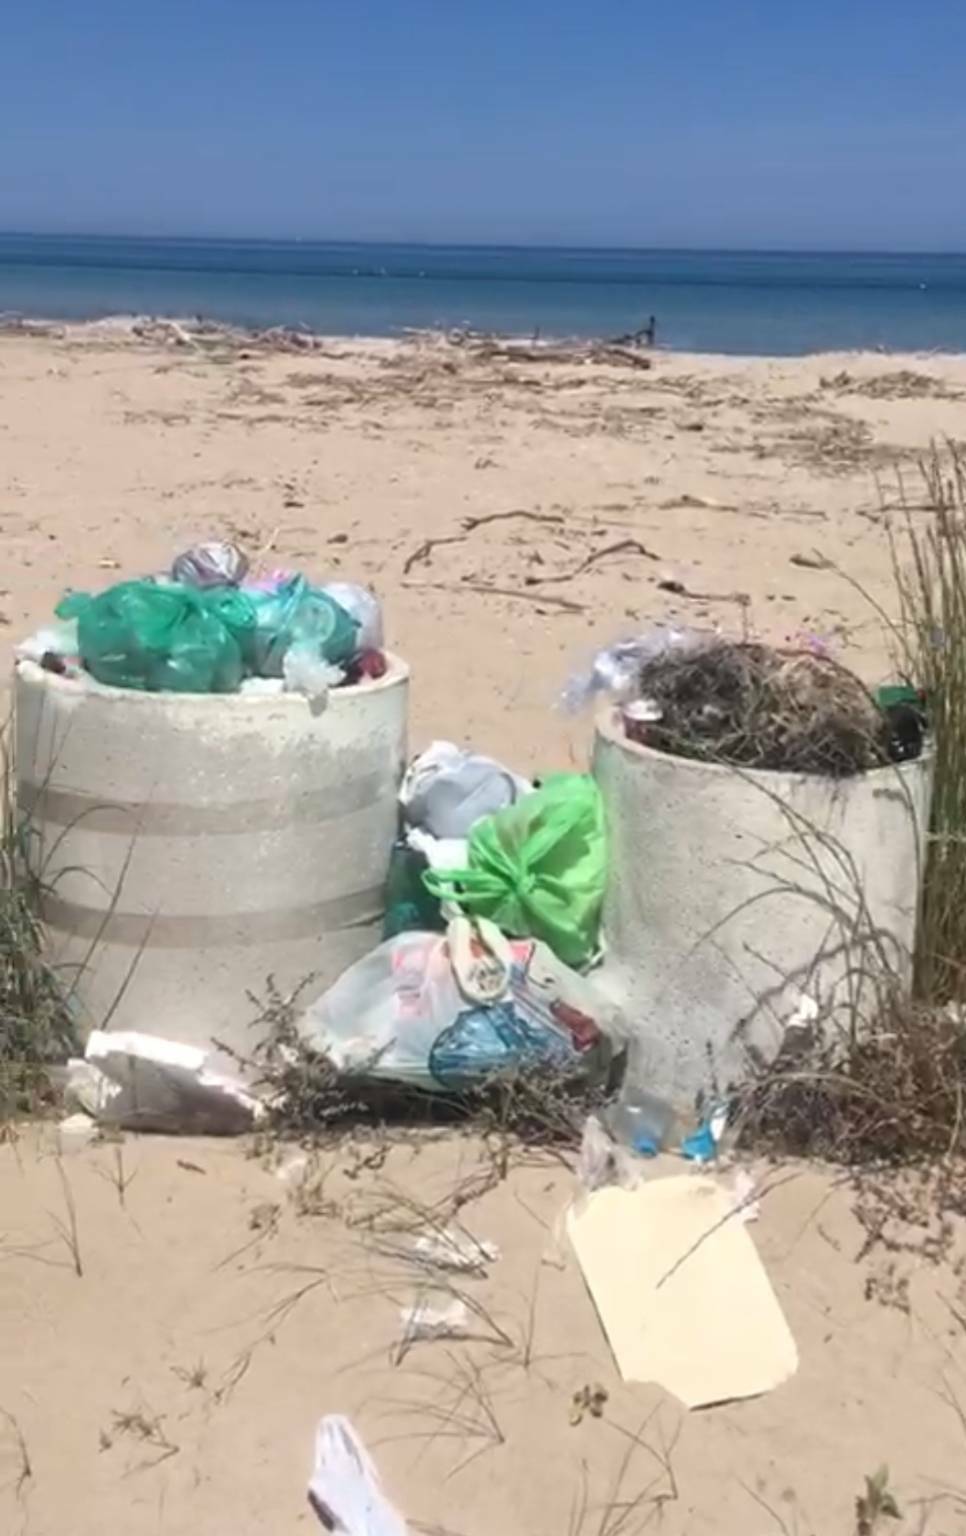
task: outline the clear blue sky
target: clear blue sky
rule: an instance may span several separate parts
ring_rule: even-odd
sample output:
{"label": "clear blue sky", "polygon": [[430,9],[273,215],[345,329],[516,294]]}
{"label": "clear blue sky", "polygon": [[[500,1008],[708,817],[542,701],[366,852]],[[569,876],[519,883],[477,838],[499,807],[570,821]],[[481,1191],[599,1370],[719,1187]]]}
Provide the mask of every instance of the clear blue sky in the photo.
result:
{"label": "clear blue sky", "polygon": [[958,0],[444,0],[7,0],[0,32],[0,228],[27,230],[515,242],[966,250],[966,4]]}

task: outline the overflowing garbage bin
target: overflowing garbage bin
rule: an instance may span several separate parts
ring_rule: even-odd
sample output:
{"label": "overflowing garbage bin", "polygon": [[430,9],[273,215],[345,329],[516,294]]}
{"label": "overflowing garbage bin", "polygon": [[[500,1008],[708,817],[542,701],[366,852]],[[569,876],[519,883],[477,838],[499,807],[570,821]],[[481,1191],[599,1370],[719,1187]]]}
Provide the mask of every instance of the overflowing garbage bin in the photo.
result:
{"label": "overflowing garbage bin", "polygon": [[379,941],[399,787],[407,756],[408,667],[383,647],[381,610],[375,594],[347,582],[318,587],[296,572],[253,573],[243,552],[218,542],[198,545],[175,558],[171,572],[121,582],[98,594],[68,593],[57,607],[57,622],[19,645],[15,684],[15,756],[22,857],[36,885],[49,950],[83,1038],[92,1030],[132,1031],[209,1049],[215,1040],[246,1057],[257,1042],[250,1026],[271,979],[279,995],[317,994]]}

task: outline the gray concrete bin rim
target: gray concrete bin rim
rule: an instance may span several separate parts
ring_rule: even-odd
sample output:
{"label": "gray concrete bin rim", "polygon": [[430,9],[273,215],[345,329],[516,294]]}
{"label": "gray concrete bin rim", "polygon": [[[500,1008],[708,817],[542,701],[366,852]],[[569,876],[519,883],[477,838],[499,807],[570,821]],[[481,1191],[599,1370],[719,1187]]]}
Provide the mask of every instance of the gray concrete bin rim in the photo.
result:
{"label": "gray concrete bin rim", "polygon": [[[204,711],[216,705],[220,708],[243,708],[250,710],[265,706],[277,711],[281,707],[296,711],[308,707],[311,701],[303,694],[280,692],[265,693],[236,691],[232,693],[197,693],[174,691],[152,691],[114,687],[84,678],[70,678],[47,670],[32,660],[21,658],[15,663],[16,669],[32,681],[43,681],[47,687],[68,697],[93,697],[130,706],[172,707],[182,711],[193,704]],[[395,653],[385,651],[387,670],[383,677],[332,689],[328,701],[329,707],[367,695],[378,693],[409,679],[410,667]]]}
{"label": "gray concrete bin rim", "polygon": [[839,776],[783,770],[770,770],[706,761],[661,751],[635,742],[626,735],[620,707],[607,705],[599,711],[595,722],[598,734],[609,743],[644,763],[673,765],[676,770],[704,777],[711,775],[737,775],[761,784],[818,783],[830,786],[845,785],[859,781],[874,784],[878,778],[884,784],[898,776],[903,777],[921,772],[925,761],[930,764],[933,757],[933,743],[928,737],[924,739],[923,748],[918,757],[853,774]]}

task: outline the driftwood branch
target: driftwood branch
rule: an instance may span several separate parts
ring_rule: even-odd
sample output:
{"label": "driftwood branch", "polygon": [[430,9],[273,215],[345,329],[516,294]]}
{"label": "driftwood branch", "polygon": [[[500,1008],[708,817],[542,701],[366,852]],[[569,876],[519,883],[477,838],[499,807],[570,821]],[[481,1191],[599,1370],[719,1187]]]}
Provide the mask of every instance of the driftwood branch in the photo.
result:
{"label": "driftwood branch", "polygon": [[453,332],[446,337],[450,344],[483,361],[496,361],[575,365],[589,363],[628,366],[644,370],[652,368],[652,359],[636,343],[634,335],[609,341],[605,339],[543,341],[519,341],[473,332]]}
{"label": "driftwood branch", "polygon": [[528,584],[535,585],[573,580],[605,557],[622,553],[639,555],[656,562],[660,557],[636,539],[626,539],[593,552],[570,571],[554,575],[527,578]]}
{"label": "driftwood branch", "polygon": [[463,541],[465,534],[458,534],[427,539],[408,555],[403,565],[403,577],[407,576],[417,565],[429,563],[432,558],[433,551],[438,547]]}
{"label": "driftwood branch", "polygon": [[488,596],[499,596],[523,601],[542,606],[552,606],[564,612],[581,613],[586,611],[586,605],[575,601],[555,595],[489,585],[485,583],[466,581],[455,583],[434,582],[416,583],[403,581],[402,586],[417,591],[434,590],[458,594],[464,592]]}
{"label": "driftwood branch", "polygon": [[415,566],[430,563],[434,550],[438,547],[464,541],[467,536],[478,528],[502,520],[520,518],[542,523],[561,524],[564,520],[562,514],[547,514],[518,509],[466,517],[463,521],[463,533],[428,538],[409,554],[403,564],[403,576],[407,576]]}
{"label": "driftwood branch", "polygon": [[657,582],[658,589],[691,600],[705,602],[733,602],[742,607],[749,607],[751,600],[749,594],[738,591],[727,593],[711,593],[694,591],[687,588],[685,584],[677,579],[669,578]]}
{"label": "driftwood branch", "polygon": [[463,526],[466,532],[471,532],[480,527],[498,521],[516,518],[520,518],[543,523],[562,524],[564,519],[562,514],[548,513],[541,513],[520,509],[466,517],[463,521]]}

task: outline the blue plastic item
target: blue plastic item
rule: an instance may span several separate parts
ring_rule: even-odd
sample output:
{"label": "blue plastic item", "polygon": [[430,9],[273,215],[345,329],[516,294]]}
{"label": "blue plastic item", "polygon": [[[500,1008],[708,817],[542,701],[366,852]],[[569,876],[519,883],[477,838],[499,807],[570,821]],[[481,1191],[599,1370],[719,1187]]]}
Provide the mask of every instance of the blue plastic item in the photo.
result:
{"label": "blue plastic item", "polygon": [[473,1008],[460,1013],[453,1023],[441,1031],[430,1051],[429,1066],[431,1076],[444,1086],[457,1088],[480,1082],[508,1068],[521,1069],[543,1066],[573,1069],[579,1062],[579,1056],[555,1030],[535,1028],[518,1014],[511,1004],[503,1004]]}

